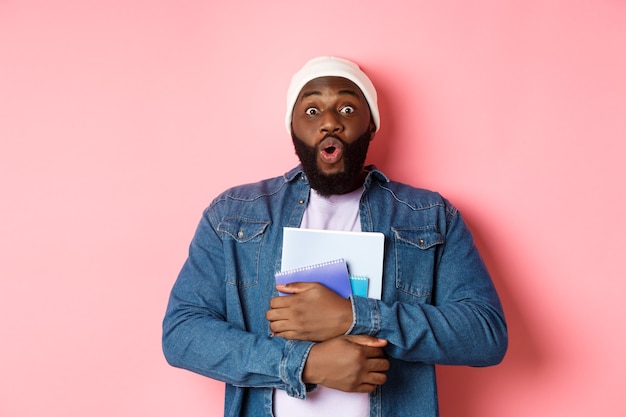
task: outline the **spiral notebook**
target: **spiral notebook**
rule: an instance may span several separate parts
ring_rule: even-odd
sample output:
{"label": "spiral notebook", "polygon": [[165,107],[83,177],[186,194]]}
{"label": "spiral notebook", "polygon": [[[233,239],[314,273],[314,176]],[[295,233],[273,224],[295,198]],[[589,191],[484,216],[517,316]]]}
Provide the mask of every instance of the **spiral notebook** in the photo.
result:
{"label": "spiral notebook", "polygon": [[[335,260],[275,273],[276,284],[285,284],[295,282],[319,282],[345,298],[349,297],[352,293],[350,279],[346,263],[344,259],[337,259]],[[289,294],[279,292],[280,296]]]}
{"label": "spiral notebook", "polygon": [[[368,298],[381,299],[382,287],[384,244],[384,234],[376,232],[351,232],[293,228],[285,227],[283,231],[283,241],[281,265],[282,271],[310,266],[343,258],[347,265],[352,288],[364,288]],[[362,289],[352,291],[357,296]]]}

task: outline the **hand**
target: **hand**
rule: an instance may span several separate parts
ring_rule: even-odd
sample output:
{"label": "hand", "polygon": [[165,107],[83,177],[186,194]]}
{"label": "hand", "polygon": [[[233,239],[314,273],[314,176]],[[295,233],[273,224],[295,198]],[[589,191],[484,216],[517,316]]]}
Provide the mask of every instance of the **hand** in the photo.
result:
{"label": "hand", "polygon": [[271,309],[266,313],[266,317],[270,324],[270,328],[274,335],[292,340],[303,340],[321,342],[346,333],[352,324],[353,318],[352,308],[350,300],[343,298],[320,283],[291,283],[293,284],[277,285],[278,290],[292,295],[275,297],[270,302]]}
{"label": "hand", "polygon": [[376,386],[384,384],[386,380],[386,372],[389,368],[389,361],[384,358],[383,347],[387,344],[386,340],[364,335],[348,335],[339,337],[314,345],[310,352],[303,371],[303,379],[304,383],[318,384],[342,391],[353,392],[369,393],[375,390]]}

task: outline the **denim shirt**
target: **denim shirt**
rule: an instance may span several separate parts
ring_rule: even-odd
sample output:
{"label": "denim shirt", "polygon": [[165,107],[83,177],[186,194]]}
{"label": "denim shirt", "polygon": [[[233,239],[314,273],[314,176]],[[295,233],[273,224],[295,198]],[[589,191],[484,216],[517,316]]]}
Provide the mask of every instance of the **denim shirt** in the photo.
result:
{"label": "denim shirt", "polygon": [[[382,232],[385,236],[384,276],[381,300],[351,296],[354,320],[349,333],[371,335],[389,340],[385,352],[390,362],[386,383],[370,394],[370,416],[438,416],[438,407],[434,364],[481,366],[495,365],[503,359],[507,346],[507,329],[501,305],[487,270],[474,244],[472,236],[457,209],[437,193],[391,181],[374,167],[369,166],[360,205],[361,230]],[[205,211],[190,246],[189,255],[172,289],[163,325],[163,349],[168,363],[226,383],[225,416],[272,416],[273,389],[282,389],[294,397],[304,399],[312,387],[302,382],[303,367],[313,343],[272,337],[265,315],[271,298],[276,296],[274,272],[281,270],[282,227],[299,227],[311,190],[303,172],[297,167],[283,176],[233,188],[219,195]]]}

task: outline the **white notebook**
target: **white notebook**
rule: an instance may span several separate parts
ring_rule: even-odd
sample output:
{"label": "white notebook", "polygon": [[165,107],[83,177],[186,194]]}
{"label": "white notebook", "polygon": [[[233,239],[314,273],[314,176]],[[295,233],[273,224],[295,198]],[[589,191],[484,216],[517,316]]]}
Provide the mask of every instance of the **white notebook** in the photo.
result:
{"label": "white notebook", "polygon": [[368,281],[367,294],[369,298],[380,299],[382,292],[383,260],[384,252],[384,234],[377,232],[352,232],[294,228],[284,227],[283,232],[282,264],[280,270],[285,271],[342,258],[346,260],[350,276],[367,277]]}

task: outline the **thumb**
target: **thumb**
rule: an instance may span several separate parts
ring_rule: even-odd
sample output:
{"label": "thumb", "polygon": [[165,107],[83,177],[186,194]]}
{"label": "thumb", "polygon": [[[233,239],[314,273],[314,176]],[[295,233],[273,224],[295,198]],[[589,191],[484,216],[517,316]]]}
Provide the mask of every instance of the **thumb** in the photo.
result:
{"label": "thumb", "polygon": [[280,284],[276,284],[276,288],[279,292],[291,294],[296,294],[304,292],[312,288],[317,283],[303,282],[292,282],[294,283]]}

